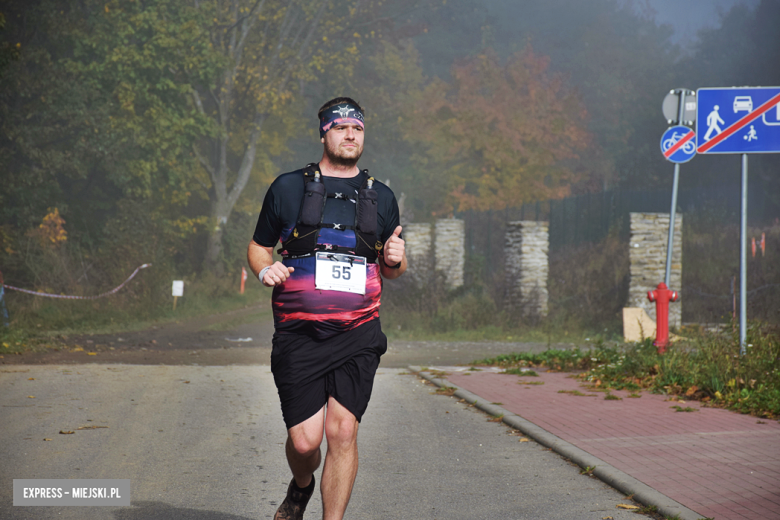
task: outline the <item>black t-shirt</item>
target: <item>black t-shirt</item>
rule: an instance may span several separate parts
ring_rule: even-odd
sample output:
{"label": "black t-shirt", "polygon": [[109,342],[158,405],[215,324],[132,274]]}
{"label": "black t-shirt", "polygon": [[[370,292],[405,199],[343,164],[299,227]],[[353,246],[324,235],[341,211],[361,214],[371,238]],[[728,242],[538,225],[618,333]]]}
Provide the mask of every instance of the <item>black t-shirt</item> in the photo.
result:
{"label": "black t-shirt", "polygon": [[[276,330],[281,333],[290,332],[307,334],[317,338],[326,338],[356,327],[378,317],[382,285],[378,264],[372,263],[367,266],[365,295],[345,292],[315,289],[315,257],[295,259],[285,259],[283,263],[296,269],[287,281],[274,289],[272,300]],[[296,225],[304,190],[303,170],[281,174],[272,184],[266,194],[253,238],[260,246],[275,247],[278,242],[286,241]],[[375,180],[373,187],[377,193],[377,236],[384,245],[399,224],[398,205],[393,193],[386,185]],[[348,199],[327,198],[323,214],[323,222],[354,226],[356,202]],[[368,176],[362,172],[355,177],[346,179],[323,176],[322,180],[328,193],[341,193],[355,198]],[[354,231],[322,228],[317,243],[354,248],[356,241]]]}

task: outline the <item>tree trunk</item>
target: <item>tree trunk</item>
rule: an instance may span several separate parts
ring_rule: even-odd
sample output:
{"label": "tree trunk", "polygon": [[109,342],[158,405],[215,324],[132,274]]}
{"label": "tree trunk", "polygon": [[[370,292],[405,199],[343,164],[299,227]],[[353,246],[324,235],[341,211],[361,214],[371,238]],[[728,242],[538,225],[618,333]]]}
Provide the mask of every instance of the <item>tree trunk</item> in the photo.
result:
{"label": "tree trunk", "polygon": [[206,253],[204,260],[204,270],[208,270],[220,277],[225,274],[225,264],[223,260],[223,239],[224,233],[231,211],[225,211],[216,204],[212,204],[212,215],[211,222],[214,223],[208,238]]}
{"label": "tree trunk", "polygon": [[[222,137],[211,140],[200,150],[196,147],[194,151],[203,167],[209,174],[212,186],[208,189],[211,206],[211,224],[203,268],[221,276],[225,271],[223,237],[232,211],[238,198],[248,182],[255,158],[261,128],[268,114],[256,112],[240,166],[232,172],[228,165],[228,139],[231,133],[232,104],[236,95],[236,79],[240,73],[244,47],[258,18],[257,14],[265,7],[265,1],[257,0],[247,15],[240,19],[239,4],[234,4],[234,17],[236,21],[224,35],[226,40],[221,40],[221,33],[213,43],[224,48],[226,55],[231,58],[232,66],[225,71],[220,86],[209,93],[216,109],[216,117],[222,132]],[[272,47],[276,50],[269,59],[268,69],[275,74],[263,88],[268,92],[284,92],[292,76],[293,70],[303,62],[310,50],[317,26],[330,2],[326,0],[319,0],[319,7],[315,15],[301,25],[306,18],[306,11],[289,5],[276,37],[279,41]],[[202,114],[206,113],[199,93],[196,88],[192,93],[197,108]],[[282,50],[287,46],[295,51],[295,57],[282,60]],[[236,177],[230,184],[229,179],[234,171]]]}
{"label": "tree trunk", "polygon": [[252,131],[234,182],[228,189],[227,181],[228,173],[227,161],[221,159],[227,155],[227,146],[222,147],[220,154],[219,167],[211,167],[213,187],[211,197],[211,221],[212,227],[209,236],[204,264],[204,268],[213,272],[219,276],[223,275],[225,271],[225,265],[222,258],[224,232],[235,204],[243,190],[247,185],[256,156],[257,144],[262,126],[266,118],[266,114],[257,114],[254,120]]}

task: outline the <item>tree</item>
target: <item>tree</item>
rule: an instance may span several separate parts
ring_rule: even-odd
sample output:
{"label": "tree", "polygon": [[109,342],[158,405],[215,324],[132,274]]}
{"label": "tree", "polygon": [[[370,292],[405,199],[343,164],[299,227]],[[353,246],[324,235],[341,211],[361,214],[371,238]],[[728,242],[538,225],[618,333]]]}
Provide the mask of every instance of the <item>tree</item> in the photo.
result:
{"label": "tree", "polygon": [[449,192],[436,209],[439,214],[468,209],[500,209],[528,201],[565,196],[568,192],[568,184],[577,178],[573,163],[591,139],[586,127],[586,111],[576,94],[565,86],[562,77],[548,72],[548,58],[537,55],[529,45],[525,50],[511,57],[504,66],[491,51],[466,60],[452,68],[452,83],[436,79],[426,88],[415,110],[412,138],[427,144],[427,153],[421,160],[421,170],[432,172],[436,182]]}
{"label": "tree", "polygon": [[208,240],[204,258],[206,268],[221,273],[222,239],[226,225],[239,198],[254,173],[258,157],[267,159],[284,151],[287,139],[299,128],[300,109],[295,107],[301,86],[321,73],[347,73],[357,58],[357,35],[347,29],[350,21],[372,6],[356,0],[295,0],[244,0],[127,2],[113,0],[90,4],[92,21],[80,35],[71,68],[86,78],[95,90],[110,92],[115,104],[112,125],[137,147],[138,155],[129,161],[130,171],[127,187],[134,196],[153,197],[164,191],[169,199],[184,201],[196,192],[209,200]]}
{"label": "tree", "polygon": [[427,34],[416,40],[425,72],[449,80],[446,68],[456,60],[482,53],[488,48],[494,49],[501,61],[524,49],[530,40],[536,53],[550,57],[549,71],[566,74],[568,85],[576,88],[588,113],[588,128],[594,137],[595,150],[580,151],[583,162],[587,161],[590,179],[572,187],[573,192],[595,191],[623,185],[632,186],[658,184],[668,185],[665,161],[658,151],[658,140],[667,125],[660,113],[659,104],[669,89],[689,85],[674,81],[674,65],[682,52],[671,43],[673,32],[669,26],[658,26],[654,19],[637,12],[634,6],[645,3],[610,0],[591,0],[584,2],[565,0],[548,0],[544,2],[509,0],[448,0]]}
{"label": "tree", "polygon": [[75,13],[61,2],[51,0],[7,1],[3,7],[7,22],[5,40],[0,46],[17,50],[16,57],[0,75],[0,170],[3,178],[0,193],[0,222],[8,228],[6,234],[9,243],[40,222],[50,206],[65,210],[72,201],[74,210],[82,212],[78,219],[67,217],[68,222],[85,222],[83,236],[96,231],[101,216],[94,213],[87,218],[82,218],[87,212],[100,206],[104,209],[111,206],[104,195],[113,188],[102,182],[105,172],[122,171],[122,163],[114,153],[118,148],[112,146],[105,104],[99,92],[93,92],[64,68],[62,61],[73,48],[66,33],[78,23],[81,13]]}
{"label": "tree", "polygon": [[[297,114],[291,103],[297,98],[292,87],[298,82],[311,80],[315,71],[348,66],[354,61],[357,51],[355,41],[347,43],[341,40],[347,16],[341,15],[352,5],[323,1],[231,1],[219,2],[212,11],[204,5],[200,9],[208,9],[215,22],[208,30],[209,43],[224,60],[215,85],[194,82],[191,94],[200,114],[211,118],[217,131],[198,142],[193,149],[202,167],[208,174],[212,229],[210,233],[205,259],[207,266],[218,269],[224,228],[237,201],[249,180],[261,140],[268,145],[262,152],[271,155],[282,148],[284,139],[273,139],[274,134],[290,135]],[[268,129],[263,128],[273,118],[277,123],[276,128]]]}

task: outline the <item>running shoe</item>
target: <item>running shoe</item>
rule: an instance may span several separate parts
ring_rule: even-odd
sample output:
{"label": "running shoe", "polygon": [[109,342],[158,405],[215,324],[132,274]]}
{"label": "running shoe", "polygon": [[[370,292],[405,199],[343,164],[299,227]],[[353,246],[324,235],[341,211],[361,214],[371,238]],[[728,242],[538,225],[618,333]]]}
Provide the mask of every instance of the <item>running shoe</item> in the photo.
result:
{"label": "running shoe", "polygon": [[312,495],[315,488],[314,479],[312,475],[312,481],[307,488],[302,490],[295,485],[295,481],[293,478],[288,487],[287,496],[278,509],[273,520],[303,520],[303,515],[308,502]]}

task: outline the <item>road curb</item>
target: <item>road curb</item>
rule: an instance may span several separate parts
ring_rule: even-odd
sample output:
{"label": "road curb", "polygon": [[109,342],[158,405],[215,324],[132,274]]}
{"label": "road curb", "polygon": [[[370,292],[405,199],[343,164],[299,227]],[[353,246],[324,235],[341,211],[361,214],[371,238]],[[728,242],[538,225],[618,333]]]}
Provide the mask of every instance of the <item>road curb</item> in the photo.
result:
{"label": "road curb", "polygon": [[410,371],[438,386],[456,388],[454,395],[460,398],[493,416],[503,415],[503,422],[544,446],[549,448],[583,468],[594,468],[592,474],[611,486],[627,495],[633,495],[633,499],[646,506],[656,506],[658,512],[667,517],[677,517],[681,520],[702,520],[701,515],[679,503],[622,471],[523,418],[497,405],[493,405],[480,397],[443,379],[436,378],[425,372],[418,366],[409,366]]}

